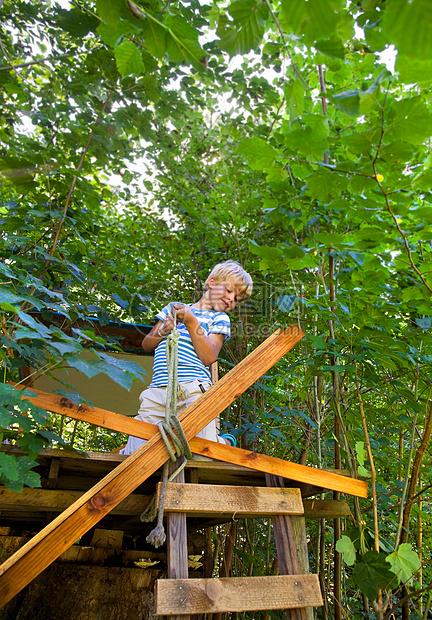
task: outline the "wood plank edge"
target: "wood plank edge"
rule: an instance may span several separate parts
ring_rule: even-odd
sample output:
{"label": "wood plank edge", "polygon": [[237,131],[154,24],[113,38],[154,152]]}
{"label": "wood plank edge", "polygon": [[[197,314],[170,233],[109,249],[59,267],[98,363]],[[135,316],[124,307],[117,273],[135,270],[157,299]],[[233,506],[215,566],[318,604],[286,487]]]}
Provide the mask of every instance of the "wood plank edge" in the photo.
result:
{"label": "wood plank edge", "polygon": [[[239,612],[282,609],[299,609],[307,607],[321,607],[323,603],[318,577],[315,573],[314,574],[282,575],[262,577],[239,577],[208,579],[160,579],[155,581],[155,615],[179,615],[210,613]],[[246,597],[240,598],[236,605],[227,603],[227,593],[232,593],[232,597],[245,589],[252,594],[250,598]],[[280,603],[275,603],[274,589],[281,593],[281,599]],[[253,596],[258,589],[259,597]]]}

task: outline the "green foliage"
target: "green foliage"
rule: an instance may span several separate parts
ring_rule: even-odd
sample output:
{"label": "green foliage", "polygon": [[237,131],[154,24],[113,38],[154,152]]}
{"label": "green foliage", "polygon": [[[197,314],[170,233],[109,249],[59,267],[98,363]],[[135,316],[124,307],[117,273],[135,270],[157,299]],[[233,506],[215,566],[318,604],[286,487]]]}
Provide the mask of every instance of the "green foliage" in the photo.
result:
{"label": "green foliage", "polygon": [[364,594],[372,600],[377,598],[379,589],[388,590],[395,586],[395,578],[394,573],[389,570],[384,555],[372,550],[367,552],[355,566],[353,572],[353,577],[355,583]]}
{"label": "green foliage", "polygon": [[218,33],[220,37],[220,47],[232,56],[239,54],[244,54],[252,50],[257,49],[263,38],[267,20],[269,16],[269,11],[266,3],[256,2],[256,0],[237,0],[229,4],[228,8],[228,12],[233,20],[224,19],[220,19]]}
{"label": "green foliage", "polygon": [[356,559],[356,551],[355,547],[353,543],[349,537],[344,535],[336,542],[336,550],[341,553],[346,564],[350,566],[354,564]]}
{"label": "green foliage", "polygon": [[[304,0],[263,3],[247,0],[216,4],[86,0],[70,10],[40,2],[2,5],[2,56],[0,68],[0,254],[1,362],[0,423],[4,440],[16,443],[29,457],[0,452],[1,481],[12,488],[35,484],[34,457],[42,446],[73,440],[80,449],[110,450],[123,440],[111,432],[48,418],[6,383],[20,381],[23,367],[31,367],[35,376],[71,366],[90,377],[102,372],[127,388],[142,375],[137,367],[117,362],[110,353],[119,343],[103,339],[88,327],[70,327],[78,319],[95,318],[104,326],[110,321],[151,322],[155,312],[170,299],[197,300],[212,264],[229,257],[244,263],[255,279],[254,296],[233,312],[233,336],[223,349],[222,372],[233,366],[277,326],[299,321],[308,337],[227,411],[223,422],[243,446],[322,468],[343,467],[366,476],[371,470],[361,415],[366,425],[375,466],[380,554],[373,550],[374,525],[368,499],[336,545],[345,560],[343,601],[352,617],[363,615],[357,591],[375,600],[381,587],[396,603],[399,583],[415,582],[420,541],[417,518],[423,519],[423,582],[431,578],[430,453],[425,450],[414,505],[409,509],[410,447],[415,454],[426,429],[431,402],[432,320],[431,93],[430,6],[426,0],[378,0],[359,2]],[[236,567],[240,574],[252,559],[255,573],[270,559],[260,544],[260,530],[246,523]],[[334,546],[329,529],[315,532],[330,563]],[[400,501],[408,517],[408,543],[398,539]],[[388,70],[379,53],[395,45],[396,72]],[[58,391],[82,402],[73,385],[65,383]],[[310,564],[319,563],[318,550],[313,549]],[[81,351],[91,348],[93,357],[83,360]],[[342,461],[336,465],[334,445],[338,445]],[[54,312],[60,321],[54,325],[48,320]]]}
{"label": "green foliage", "polygon": [[399,546],[397,550],[388,556],[387,556],[386,560],[390,563],[392,572],[396,575],[399,583],[409,584],[412,580],[413,575],[420,569],[421,563],[417,553],[413,551],[409,543],[404,543]]}

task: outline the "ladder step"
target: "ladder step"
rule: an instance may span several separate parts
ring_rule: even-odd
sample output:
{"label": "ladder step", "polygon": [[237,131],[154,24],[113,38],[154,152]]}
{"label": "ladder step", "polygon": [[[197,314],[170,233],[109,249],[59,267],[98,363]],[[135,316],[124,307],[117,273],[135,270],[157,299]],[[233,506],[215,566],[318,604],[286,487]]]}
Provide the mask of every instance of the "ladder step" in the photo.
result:
{"label": "ladder step", "polygon": [[318,518],[334,519],[351,515],[351,510],[347,501],[342,500],[303,499],[304,511],[304,517],[307,519],[320,519]]}
{"label": "ladder step", "polygon": [[[233,486],[217,485],[168,483],[163,509],[167,512],[180,512],[196,516],[213,515],[265,516],[276,515],[303,515],[304,511],[300,489],[296,488],[277,488]],[[159,483],[157,491],[159,498],[161,483]]]}
{"label": "ladder step", "polygon": [[318,575],[285,575],[261,577],[241,577],[213,579],[160,579],[155,582],[155,615],[181,615],[285,609],[291,609],[322,606],[323,602],[320,590]]}

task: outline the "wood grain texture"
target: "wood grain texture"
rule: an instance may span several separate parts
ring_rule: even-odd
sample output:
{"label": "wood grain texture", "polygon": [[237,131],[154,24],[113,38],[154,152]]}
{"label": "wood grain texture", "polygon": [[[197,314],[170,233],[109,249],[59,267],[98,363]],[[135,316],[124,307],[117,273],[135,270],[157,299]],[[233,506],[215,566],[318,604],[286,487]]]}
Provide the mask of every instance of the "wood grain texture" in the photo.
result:
{"label": "wood grain texture", "polygon": [[308,519],[319,519],[323,518],[328,519],[350,516],[351,512],[348,502],[344,500],[332,500],[310,499],[303,499],[304,513],[304,517]]}
{"label": "wood grain texture", "polygon": [[[4,605],[62,553],[133,491],[167,460],[168,454],[161,437],[153,436],[147,443],[126,459],[115,469],[54,520],[11,557],[0,566],[0,606]],[[187,438],[191,439],[229,405],[239,395],[251,385],[270,368],[302,338],[304,334],[297,326],[292,326],[283,332],[278,330],[258,347],[179,416]]]}
{"label": "wood grain texture", "polygon": [[[305,549],[296,541],[296,536],[299,532],[295,532],[291,517],[284,515],[277,515],[273,517],[273,530],[275,541],[280,575],[296,575],[302,573],[309,573],[309,568],[307,552],[307,544]],[[286,617],[287,620],[310,620],[311,615],[306,608],[306,606],[298,606],[295,608],[287,608]],[[266,482],[268,487],[275,488],[283,488],[284,484],[284,480],[277,476],[266,474]],[[306,553],[306,560],[303,558],[299,559],[299,553]],[[305,523],[304,518],[302,518],[303,528]],[[306,538],[306,533],[304,530],[304,538]],[[303,566],[303,571],[299,568]]]}
{"label": "wood grain texture", "polygon": [[[69,490],[55,490],[23,488],[20,493],[12,491],[0,486],[0,512],[12,508],[16,511],[30,512],[62,512],[82,496],[84,492]],[[116,506],[112,511],[113,514],[128,516],[140,515],[145,509],[151,500],[152,495],[140,495],[132,494]]]}
{"label": "wood grain texture", "polygon": [[[184,512],[167,514],[167,557],[168,579],[188,579],[188,574],[187,530],[186,515]],[[173,479],[172,486],[184,485],[185,475],[184,469]],[[174,463],[170,461],[169,470],[169,476],[181,465],[183,458],[180,458]],[[170,620],[179,620],[181,616],[174,614]],[[185,620],[189,620],[189,614],[181,617]]]}
{"label": "wood grain texture", "polygon": [[212,579],[157,580],[155,592],[156,615],[169,615],[174,614],[181,615],[226,612],[237,612],[282,609],[292,609],[300,607],[311,606],[315,607],[323,604],[317,575],[296,575],[294,576],[245,577]]}
{"label": "wood grain texture", "polygon": [[277,514],[304,514],[300,490],[296,488],[282,489],[275,488],[247,487],[222,485],[190,484],[180,484],[168,483],[164,506],[165,512],[183,512],[196,515],[220,515],[263,516]]}
{"label": "wood grain texture", "polygon": [[[367,497],[368,485],[366,481],[346,477],[338,474],[256,453],[205,440],[194,436],[189,441],[191,448],[194,453],[229,463],[280,476],[292,480],[313,485],[328,490],[334,490],[363,498]],[[39,392],[38,397],[29,398],[33,403],[50,411],[78,419],[121,432],[130,434],[146,439],[153,438],[158,431],[155,426],[142,421],[132,419],[109,411],[98,409],[93,410],[85,405],[77,406],[64,398]],[[194,405],[206,402],[205,397],[224,380],[222,379],[218,383],[186,410],[182,413],[186,414]],[[224,378],[229,377],[229,372]],[[58,404],[61,399],[63,404]]]}

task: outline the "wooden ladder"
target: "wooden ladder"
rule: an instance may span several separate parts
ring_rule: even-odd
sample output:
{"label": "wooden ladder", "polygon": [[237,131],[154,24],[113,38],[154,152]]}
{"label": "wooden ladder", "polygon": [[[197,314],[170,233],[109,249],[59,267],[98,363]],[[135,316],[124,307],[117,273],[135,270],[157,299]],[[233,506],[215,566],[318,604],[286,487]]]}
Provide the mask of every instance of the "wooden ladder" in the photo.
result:
{"label": "wooden ladder", "polygon": [[[267,488],[193,484],[185,484],[183,471],[176,480],[168,484],[164,505],[167,516],[168,578],[156,581],[155,596],[155,614],[179,620],[189,620],[190,615],[284,609],[288,620],[312,620],[313,615],[312,608],[323,605],[318,576],[309,573],[305,523],[303,505],[299,488],[284,488],[284,479],[266,473]],[[276,576],[198,579],[188,579],[188,564],[186,518],[188,516],[203,516],[272,517],[280,575]]]}

